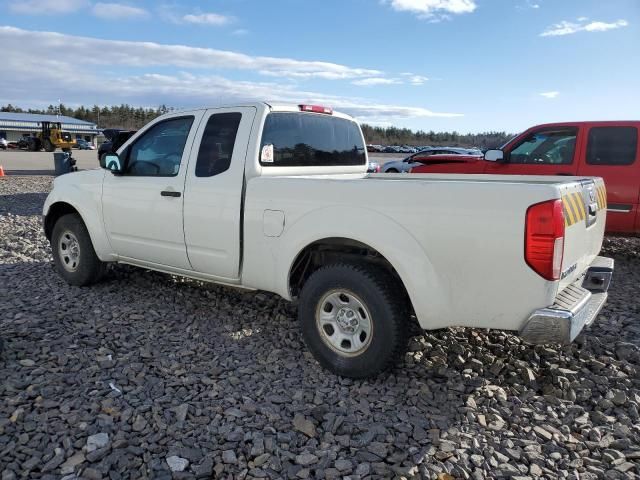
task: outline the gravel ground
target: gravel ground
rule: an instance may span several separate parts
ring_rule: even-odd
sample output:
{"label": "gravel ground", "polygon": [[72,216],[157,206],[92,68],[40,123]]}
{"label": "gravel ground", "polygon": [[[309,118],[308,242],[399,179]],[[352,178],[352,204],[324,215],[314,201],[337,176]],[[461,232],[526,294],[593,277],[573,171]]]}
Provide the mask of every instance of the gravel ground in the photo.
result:
{"label": "gravel ground", "polygon": [[328,374],[306,352],[297,329],[293,307],[272,294],[253,294],[126,267],[115,267],[106,282],[91,288],[68,287],[52,270],[50,249],[41,231],[40,210],[51,181],[49,177],[8,177],[0,181],[0,335],[5,338],[5,351],[0,362],[0,470],[3,480],[19,478],[65,479],[192,478],[426,478],[431,479],[536,478],[611,479],[640,477],[640,378],[640,333],[638,291],[640,280],[639,239],[608,239],[604,250],[617,258],[617,270],[609,302],[595,325],[576,343],[567,347],[529,347],[509,333],[454,328],[412,338],[404,363],[394,371],[374,381],[351,381]]}

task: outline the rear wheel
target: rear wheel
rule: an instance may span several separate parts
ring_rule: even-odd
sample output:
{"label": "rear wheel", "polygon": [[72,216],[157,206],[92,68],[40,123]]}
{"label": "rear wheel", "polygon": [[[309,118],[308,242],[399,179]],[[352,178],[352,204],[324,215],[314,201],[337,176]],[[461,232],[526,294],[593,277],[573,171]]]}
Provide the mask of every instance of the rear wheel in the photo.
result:
{"label": "rear wheel", "polygon": [[386,170],[386,173],[399,173],[399,171],[397,169],[393,168]]}
{"label": "rear wheel", "polygon": [[94,249],[88,232],[80,216],[76,214],[68,214],[59,218],[55,224],[52,232],[51,243],[56,270],[70,285],[85,286],[99,281],[106,271],[106,264],[99,260]]}
{"label": "rear wheel", "polygon": [[346,377],[357,378],[372,377],[393,366],[405,352],[408,336],[408,320],[400,292],[393,288],[397,283],[384,270],[368,265],[334,264],[323,267],[312,274],[305,284],[300,295],[298,317],[303,336],[309,349],[322,366],[335,373]]}
{"label": "rear wheel", "polygon": [[54,152],[56,149],[55,145],[49,139],[45,139],[43,143],[44,149],[48,152]]}

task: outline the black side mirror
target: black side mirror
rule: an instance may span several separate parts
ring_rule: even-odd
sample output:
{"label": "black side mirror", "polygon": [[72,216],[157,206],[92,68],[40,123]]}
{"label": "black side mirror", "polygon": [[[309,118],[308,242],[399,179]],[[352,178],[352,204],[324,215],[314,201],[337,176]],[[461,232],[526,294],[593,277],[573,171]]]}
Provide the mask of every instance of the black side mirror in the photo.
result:
{"label": "black side mirror", "polygon": [[119,156],[115,153],[107,152],[102,155],[100,159],[100,164],[101,168],[109,169],[113,174],[122,174],[124,170],[123,164]]}

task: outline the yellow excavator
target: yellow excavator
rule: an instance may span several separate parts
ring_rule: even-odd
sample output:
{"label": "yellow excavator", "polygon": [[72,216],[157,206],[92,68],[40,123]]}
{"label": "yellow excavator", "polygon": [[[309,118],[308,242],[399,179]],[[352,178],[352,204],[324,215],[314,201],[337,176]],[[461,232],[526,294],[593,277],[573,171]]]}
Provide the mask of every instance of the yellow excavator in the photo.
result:
{"label": "yellow excavator", "polygon": [[28,142],[29,150],[36,151],[43,149],[49,152],[54,152],[57,148],[61,148],[64,151],[70,151],[76,142],[68,131],[63,131],[61,123],[57,122],[41,121],[41,131],[35,136],[30,138]]}

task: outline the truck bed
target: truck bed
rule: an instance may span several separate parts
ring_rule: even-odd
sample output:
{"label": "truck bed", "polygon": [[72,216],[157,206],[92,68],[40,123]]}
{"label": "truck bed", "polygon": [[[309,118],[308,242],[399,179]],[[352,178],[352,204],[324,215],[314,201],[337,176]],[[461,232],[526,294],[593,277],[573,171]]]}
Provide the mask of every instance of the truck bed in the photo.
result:
{"label": "truck bed", "polygon": [[[340,175],[265,176],[250,179],[247,184],[245,211],[245,258],[242,283],[255,288],[273,289],[274,284],[264,285],[265,272],[272,272],[273,283],[288,276],[279,269],[287,269],[293,260],[288,255],[321,238],[330,237],[352,238],[373,248],[395,265],[401,278],[407,278],[408,289],[423,328],[438,328],[450,325],[499,328],[517,330],[532,311],[542,305],[552,305],[558,292],[576,280],[600,251],[605,211],[598,212],[599,220],[589,232],[578,224],[566,230],[565,267],[576,264],[562,281],[550,282],[537,275],[525,262],[523,252],[526,211],[530,205],[582,191],[581,179],[562,177],[504,177],[488,175],[468,175],[392,174],[378,175],[346,174]],[[284,227],[280,235],[264,238],[266,210],[280,212]],[[274,291],[289,297],[288,285],[280,283]]]}

